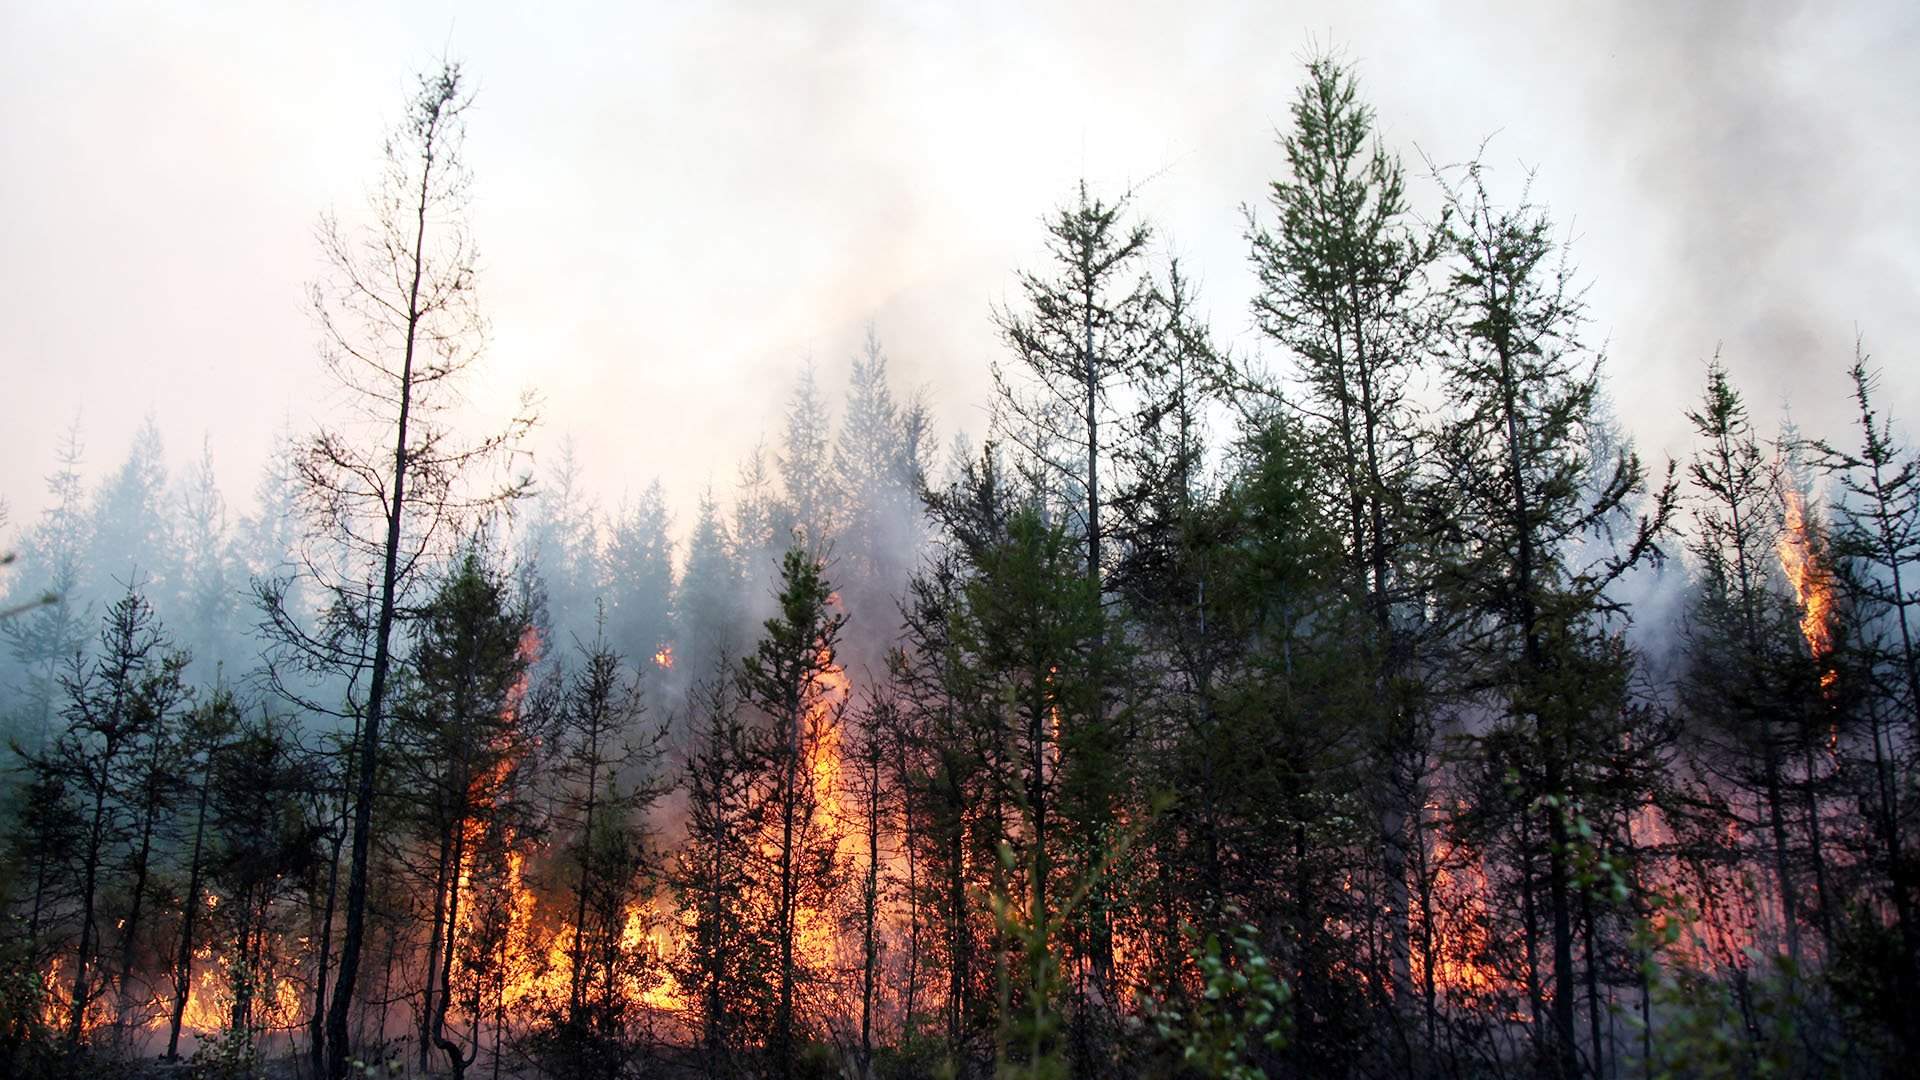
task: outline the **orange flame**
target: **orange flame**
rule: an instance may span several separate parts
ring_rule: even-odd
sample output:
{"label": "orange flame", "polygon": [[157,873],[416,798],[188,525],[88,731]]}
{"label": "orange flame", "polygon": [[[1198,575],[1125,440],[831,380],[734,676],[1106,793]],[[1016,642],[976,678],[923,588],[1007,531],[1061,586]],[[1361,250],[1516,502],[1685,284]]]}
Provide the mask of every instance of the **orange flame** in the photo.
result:
{"label": "orange flame", "polygon": [[664,670],[671,670],[674,666],[674,651],[672,645],[663,645],[652,655],[653,662],[660,668]]}
{"label": "orange flame", "polygon": [[[1823,660],[1832,650],[1831,624],[1832,598],[1831,584],[1817,552],[1814,534],[1807,521],[1803,499],[1797,490],[1789,488],[1784,492],[1785,527],[1777,545],[1779,559],[1795,595],[1796,603],[1801,612],[1799,628],[1815,661]],[[1820,676],[1823,689],[1830,689],[1837,675],[1829,669]]]}

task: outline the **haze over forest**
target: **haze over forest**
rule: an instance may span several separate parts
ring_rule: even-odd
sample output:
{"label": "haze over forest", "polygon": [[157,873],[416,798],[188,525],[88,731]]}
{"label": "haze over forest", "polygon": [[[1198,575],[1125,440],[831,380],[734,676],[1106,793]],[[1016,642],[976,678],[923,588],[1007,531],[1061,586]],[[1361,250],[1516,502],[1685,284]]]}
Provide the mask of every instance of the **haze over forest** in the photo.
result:
{"label": "haze over forest", "polygon": [[1882,1076],[1920,1050],[1920,485],[1914,76],[1920,17],[1904,5],[1625,4],[1575,14],[1497,3],[1422,8],[880,5],[186,11],[24,5],[0,15],[0,353],[14,404],[0,463],[0,1076],[908,1078]]}

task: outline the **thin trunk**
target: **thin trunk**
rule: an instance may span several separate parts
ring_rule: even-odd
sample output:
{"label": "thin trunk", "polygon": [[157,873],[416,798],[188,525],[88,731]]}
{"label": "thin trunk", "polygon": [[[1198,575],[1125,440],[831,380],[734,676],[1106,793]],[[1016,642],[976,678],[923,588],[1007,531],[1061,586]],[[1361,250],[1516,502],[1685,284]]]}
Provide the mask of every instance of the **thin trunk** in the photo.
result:
{"label": "thin trunk", "polygon": [[1831,954],[1834,938],[1831,910],[1833,894],[1830,888],[1824,845],[1824,831],[1815,779],[1816,760],[1810,746],[1804,749],[1804,766],[1806,773],[1803,789],[1809,839],[1809,854],[1814,874],[1818,905],[1815,910],[1824,948],[1823,957]]}
{"label": "thin trunk", "polygon": [[70,1008],[68,1039],[70,1046],[78,1047],[84,1032],[84,1014],[89,994],[89,968],[97,936],[96,916],[97,880],[101,848],[104,842],[106,778],[103,774],[97,787],[87,849],[83,865],[81,935],[77,950]]}
{"label": "thin trunk", "polygon": [[863,1079],[871,1075],[873,1002],[877,969],[877,914],[878,900],[880,799],[880,760],[877,741],[868,761],[867,852],[867,869],[863,898],[863,973],[860,1029],[861,1047],[860,1067]]}
{"label": "thin trunk", "polygon": [[1770,722],[1763,725],[1764,750],[1764,781],[1769,827],[1773,848],[1773,860],[1780,911],[1790,958],[1797,968],[1802,958],[1798,922],[1795,901],[1795,886],[1790,861],[1783,803],[1785,798]]}
{"label": "thin trunk", "polygon": [[445,1023],[450,1004],[451,978],[456,950],[461,887],[460,872],[466,857],[465,831],[456,826],[445,920],[444,947],[440,957],[439,976],[441,991],[438,1001],[430,1012],[430,1034],[432,1043],[447,1055],[454,1080],[460,1080],[466,1068],[477,1054],[463,1056],[458,1044],[444,1036]]}
{"label": "thin trunk", "polygon": [[1591,890],[1582,889],[1581,896],[1583,935],[1584,970],[1587,998],[1587,1017],[1591,1050],[1592,1076],[1605,1077],[1605,1044],[1602,1037],[1599,974],[1602,961],[1598,948],[1594,907]]}
{"label": "thin trunk", "polygon": [[212,763],[211,757],[201,779],[195,828],[190,858],[189,880],[183,903],[181,938],[174,971],[174,1003],[171,1015],[165,1060],[177,1061],[179,1036],[191,992],[192,961],[201,882],[203,843],[209,797]]}
{"label": "thin trunk", "polygon": [[429,1072],[435,1009],[435,982],[440,965],[441,950],[447,935],[446,901],[450,874],[457,877],[458,865],[451,862],[454,841],[452,833],[460,828],[456,822],[442,827],[439,844],[430,932],[423,983],[419,1030],[418,1054],[421,1072]]}
{"label": "thin trunk", "polygon": [[437,113],[425,136],[425,160],[415,209],[416,231],[412,252],[403,362],[400,376],[391,490],[388,495],[381,590],[374,657],[361,737],[358,748],[359,788],[356,799],[342,952],[327,1024],[329,1076],[332,1080],[345,1080],[351,1058],[349,1016],[356,990],[368,900],[372,826],[382,715],[392,659],[390,643],[394,623],[408,454],[408,431],[412,402],[414,356],[421,315],[419,300],[425,260],[424,241],[433,170]]}
{"label": "thin trunk", "polygon": [[579,859],[580,882],[577,888],[573,944],[570,953],[570,1008],[576,1015],[581,1007],[582,970],[584,953],[584,937],[588,894],[592,878],[592,854],[593,830],[597,798],[599,728],[597,722],[589,735],[589,767]]}
{"label": "thin trunk", "polygon": [[343,828],[334,832],[329,862],[328,880],[320,925],[319,939],[315,961],[313,1009],[308,1025],[310,1042],[309,1054],[315,1078],[323,1076],[325,1065],[325,998],[331,954],[331,945],[341,854],[346,834]]}
{"label": "thin trunk", "polygon": [[[116,1023],[124,1027],[132,1004],[128,985],[133,976],[139,941],[138,931],[144,911],[144,901],[147,890],[153,833],[158,810],[151,790],[142,815],[141,827],[133,865],[134,874],[129,911],[122,925],[121,965],[116,984],[118,1003]],[[154,782],[150,775],[149,784]]]}
{"label": "thin trunk", "polygon": [[779,906],[776,914],[779,937],[779,975],[773,1046],[778,1076],[783,1080],[792,1080],[794,1061],[792,1040],[793,1008],[795,910],[794,851],[800,758],[800,738],[801,708],[797,693],[789,703],[787,723],[788,738],[782,760],[782,836],[779,854]]}

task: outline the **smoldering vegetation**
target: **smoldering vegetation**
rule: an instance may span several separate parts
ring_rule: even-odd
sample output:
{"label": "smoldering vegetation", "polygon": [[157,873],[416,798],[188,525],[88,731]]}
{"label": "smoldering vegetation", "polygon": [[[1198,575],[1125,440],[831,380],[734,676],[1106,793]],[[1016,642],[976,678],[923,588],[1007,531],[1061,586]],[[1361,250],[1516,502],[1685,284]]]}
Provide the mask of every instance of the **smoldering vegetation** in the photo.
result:
{"label": "smoldering vegetation", "polygon": [[11,1075],[1046,1077],[1895,1075],[1920,1030],[1913,763],[1920,710],[1920,467],[1863,346],[1827,364],[1858,423],[1810,433],[1760,415],[1742,399],[1740,355],[1701,359],[1683,416],[1694,437],[1682,461],[1645,461],[1617,416],[1565,232],[1517,174],[1481,165],[1407,168],[1338,57],[1312,57],[1277,138],[1271,184],[1242,207],[1261,356],[1221,349],[1201,295],[1127,194],[1083,184],[1044,218],[1046,252],[983,317],[1000,332],[991,418],[979,444],[940,429],[941,408],[898,382],[876,327],[835,384],[798,365],[783,414],[741,418],[745,454],[682,522],[636,463],[523,454],[534,410],[481,426],[458,392],[486,344],[460,140],[472,102],[457,66],[421,80],[366,213],[319,230],[328,271],[311,296],[339,413],[317,431],[287,431],[243,500],[220,492],[210,460],[168,454],[159,417],[126,436],[74,429],[52,449],[43,513],[8,525],[0,699],[8,737],[0,932],[0,1073]]}

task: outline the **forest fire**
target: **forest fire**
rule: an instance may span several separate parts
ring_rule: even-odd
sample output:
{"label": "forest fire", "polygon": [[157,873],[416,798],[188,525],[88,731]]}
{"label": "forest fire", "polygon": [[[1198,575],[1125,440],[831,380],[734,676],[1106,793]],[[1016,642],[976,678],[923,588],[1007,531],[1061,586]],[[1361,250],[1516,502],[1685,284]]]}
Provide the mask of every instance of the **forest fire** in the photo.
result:
{"label": "forest fire", "polygon": [[[815,337],[837,351],[846,315],[805,301],[738,305],[739,273],[805,289],[835,278],[788,269],[757,225],[744,262],[712,243],[738,212],[628,253],[680,272],[668,291],[803,325],[677,350],[614,389],[698,393],[698,408],[610,393],[579,447],[533,433],[539,387],[499,424],[482,423],[505,398],[466,374],[489,350],[464,135],[473,86],[451,59],[416,84],[364,209],[324,217],[311,303],[332,394],[302,394],[313,427],[275,447],[249,505],[226,502],[210,448],[250,444],[209,432],[196,473],[177,475],[151,422],[121,467],[92,477],[75,430],[38,506],[1,491],[0,1078],[594,1080],[910,1080],[1158,1076],[1366,1078],[1892,1075],[1920,1049],[1920,891],[1910,886],[1920,667],[1920,460],[1878,412],[1863,356],[1851,371],[1863,443],[1764,431],[1720,360],[1708,364],[1685,460],[1654,470],[1634,452],[1644,402],[1611,399],[1576,260],[1524,178],[1477,161],[1406,171],[1338,45],[1309,55],[1294,101],[1249,103],[1283,123],[1256,205],[1236,201],[1246,310],[1225,339],[1148,209],[1188,205],[1085,181],[1067,190],[974,328],[997,341],[985,371],[940,370],[967,342],[915,341],[911,393],[871,327],[847,366],[807,364],[732,483],[635,482],[715,447],[651,445],[737,411],[705,371]],[[566,358],[606,325],[585,288],[556,341],[502,325],[503,352]],[[510,234],[554,245],[646,235],[575,218]],[[949,431],[938,386],[991,392],[980,432]],[[948,275],[907,274],[929,288],[839,290],[904,311],[938,295]],[[613,276],[521,273],[515,284],[659,281],[639,264]],[[885,58],[925,20],[891,20],[860,39]],[[650,134],[727,137],[756,124],[690,124]],[[1044,126],[1059,107],[999,112]],[[640,217],[686,200],[628,199]]]}
{"label": "forest fire", "polygon": [[[1832,583],[1816,541],[1816,536],[1808,520],[1803,498],[1797,490],[1789,486],[1784,492],[1784,528],[1778,543],[1778,556],[1801,613],[1799,628],[1815,663],[1823,663],[1832,650]],[[1820,676],[1822,689],[1830,689],[1837,678],[1837,672],[1826,668]]]}

